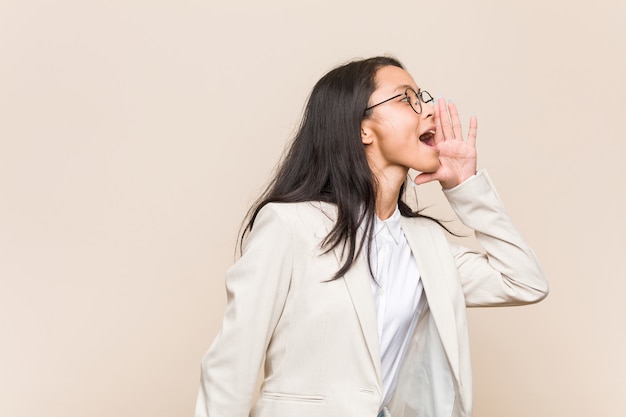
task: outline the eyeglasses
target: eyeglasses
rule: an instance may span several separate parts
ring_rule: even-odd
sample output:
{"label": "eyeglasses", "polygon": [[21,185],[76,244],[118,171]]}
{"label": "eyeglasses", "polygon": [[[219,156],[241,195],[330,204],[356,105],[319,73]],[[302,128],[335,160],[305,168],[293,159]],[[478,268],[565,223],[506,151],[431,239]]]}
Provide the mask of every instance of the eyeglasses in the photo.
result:
{"label": "eyeglasses", "polygon": [[413,110],[417,114],[421,114],[422,110],[422,103],[429,103],[434,101],[434,98],[426,91],[420,90],[417,92],[411,88],[408,88],[404,93],[396,95],[390,98],[371,106],[367,107],[365,110],[365,112],[375,107],[390,101],[403,95],[405,95],[408,102]]}

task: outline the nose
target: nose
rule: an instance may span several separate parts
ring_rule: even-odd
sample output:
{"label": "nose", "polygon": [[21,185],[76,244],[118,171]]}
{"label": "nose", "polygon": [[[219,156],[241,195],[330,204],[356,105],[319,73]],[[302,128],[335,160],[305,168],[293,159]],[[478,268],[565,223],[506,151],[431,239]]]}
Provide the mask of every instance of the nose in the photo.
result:
{"label": "nose", "polygon": [[434,116],[435,107],[433,106],[437,103],[434,101],[432,101],[428,103],[424,102],[421,103],[422,111],[420,116],[424,119],[426,119],[430,118]]}

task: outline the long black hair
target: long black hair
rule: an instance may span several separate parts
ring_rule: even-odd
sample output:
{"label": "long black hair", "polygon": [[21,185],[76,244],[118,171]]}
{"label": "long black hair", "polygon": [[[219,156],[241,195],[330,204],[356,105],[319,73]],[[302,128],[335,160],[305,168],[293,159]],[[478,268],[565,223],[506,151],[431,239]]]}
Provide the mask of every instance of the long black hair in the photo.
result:
{"label": "long black hair", "polygon": [[[395,58],[381,56],[350,62],[331,70],[318,81],[310,94],[300,126],[274,177],[262,195],[249,210],[247,223],[241,236],[240,248],[246,235],[253,227],[257,214],[267,204],[273,202],[294,202],[321,201],[335,204],[337,208],[337,218],[333,228],[323,240],[321,246],[326,253],[338,247],[342,249],[343,263],[332,279],[340,278],[350,269],[362,250],[366,241],[368,255],[371,249],[375,210],[377,181],[368,164],[361,138],[361,121],[370,116],[366,110],[369,99],[376,87],[375,76],[378,69],[385,66],[405,67]],[[398,204],[401,215],[408,217],[422,216],[402,200],[406,183],[400,189]],[[358,239],[360,225],[364,226],[366,239]]]}

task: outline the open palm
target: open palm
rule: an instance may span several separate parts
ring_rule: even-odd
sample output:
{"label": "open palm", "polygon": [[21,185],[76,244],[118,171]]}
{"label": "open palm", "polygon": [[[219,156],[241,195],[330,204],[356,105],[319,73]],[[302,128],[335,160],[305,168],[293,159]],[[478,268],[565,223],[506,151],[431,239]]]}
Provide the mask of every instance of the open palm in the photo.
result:
{"label": "open palm", "polygon": [[436,127],[435,144],[439,151],[440,167],[434,173],[421,173],[414,180],[417,185],[436,180],[438,180],[444,189],[451,189],[476,173],[476,160],[477,156],[476,149],[477,119],[473,115],[470,119],[469,130],[466,141],[463,136],[462,127],[457,109],[454,103],[446,104],[445,99],[439,99],[435,108],[435,121]]}

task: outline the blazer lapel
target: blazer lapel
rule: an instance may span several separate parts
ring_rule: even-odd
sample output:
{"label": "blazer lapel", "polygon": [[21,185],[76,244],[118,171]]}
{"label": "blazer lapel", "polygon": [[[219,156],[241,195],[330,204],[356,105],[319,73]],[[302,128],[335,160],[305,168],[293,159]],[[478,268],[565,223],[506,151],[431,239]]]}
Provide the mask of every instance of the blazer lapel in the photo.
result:
{"label": "blazer lapel", "polygon": [[[378,383],[382,386],[381,360],[379,343],[375,305],[370,282],[371,277],[367,267],[367,263],[363,260],[363,256],[360,256],[343,278],[353,303],[372,362],[377,375]],[[339,262],[341,260],[337,249],[335,253]]]}
{"label": "blazer lapel", "polygon": [[[361,254],[343,278],[347,289],[350,296],[359,321],[360,327],[371,358],[372,363],[376,373],[379,385],[382,387],[382,377],[380,352],[375,305],[370,282],[371,278],[367,264],[365,252]],[[327,227],[326,234],[330,231],[336,220],[337,213],[335,205],[330,204],[320,203],[319,207],[324,214],[329,220]],[[341,248],[335,248],[333,252],[337,261],[338,268],[342,263]]]}
{"label": "blazer lapel", "polygon": [[441,279],[445,271],[437,249],[437,240],[432,235],[431,229],[427,227],[419,227],[418,223],[402,216],[402,227],[417,263],[429,307],[455,378],[459,381],[459,357],[455,315],[452,301],[445,286],[445,280]]}

